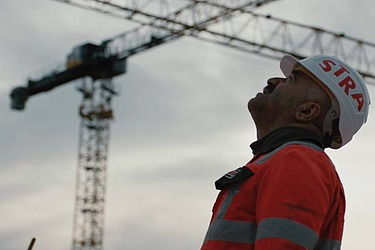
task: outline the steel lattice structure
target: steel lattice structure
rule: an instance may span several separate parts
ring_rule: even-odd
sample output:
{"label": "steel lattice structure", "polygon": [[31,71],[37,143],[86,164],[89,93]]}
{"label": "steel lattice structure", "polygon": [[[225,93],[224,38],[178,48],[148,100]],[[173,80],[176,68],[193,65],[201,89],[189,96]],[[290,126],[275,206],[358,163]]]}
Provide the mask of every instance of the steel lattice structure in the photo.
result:
{"label": "steel lattice structure", "polygon": [[[105,194],[106,180],[106,162],[109,139],[109,123],[112,113],[110,105],[110,98],[112,86],[103,87],[102,82],[99,86],[94,84],[101,81],[93,81],[90,89],[84,84],[81,89],[84,94],[84,98],[81,108],[80,148],[79,159],[79,163],[77,169],[76,196],[73,233],[73,239],[72,250],[98,250],[102,249],[103,242]],[[223,14],[229,14],[239,8],[228,9],[228,7],[204,5],[205,9],[204,14],[195,15],[194,23],[181,25],[177,21],[179,17],[186,15],[187,12],[192,11],[191,14],[196,12],[199,5],[194,3],[168,14],[168,17],[161,21],[160,26],[170,24],[172,19],[174,28],[159,30],[154,33],[145,32],[143,28],[138,28],[128,33],[118,36],[121,41],[126,37],[138,37],[138,39],[131,39],[127,46],[121,48],[115,46],[115,41],[120,41],[117,39],[111,39],[102,43],[104,51],[102,55],[105,58],[115,57],[120,59],[125,58],[170,40],[173,40],[184,35],[186,31],[192,31],[196,32],[197,27],[205,27],[219,21]],[[253,5],[253,1],[242,1],[240,9],[246,6]],[[155,20],[155,14],[151,16]],[[103,113],[111,115],[99,115]],[[236,0],[236,5],[240,2]],[[104,94],[108,97],[103,98]],[[134,18],[135,14],[131,16]]]}
{"label": "steel lattice structure", "polygon": [[234,48],[242,51],[276,59],[285,54],[291,54],[299,58],[319,53],[336,55],[355,67],[365,79],[375,82],[375,44],[321,28],[300,24],[266,15],[255,13],[254,9],[277,0],[97,0],[53,0],[102,13],[141,24],[141,26],[105,40],[99,45],[88,44],[77,46],[69,56],[66,65],[29,82],[27,86],[15,88],[12,93],[12,108],[23,109],[27,99],[31,96],[82,77],[92,77],[83,81],[78,88],[83,95],[80,111],[81,118],[77,175],[72,250],[101,250],[103,245],[105,194],[110,122],[112,118],[111,97],[116,94],[110,80],[114,77],[125,72],[127,58],[133,55],[184,36],[188,36]]}
{"label": "steel lattice structure", "polygon": [[83,99],[79,111],[81,119],[80,129],[79,160],[77,170],[75,207],[74,218],[73,238],[72,249],[77,249],[98,250],[102,248],[104,233],[104,216],[106,185],[107,163],[110,128],[110,123],[113,117],[111,105],[111,99],[114,93],[111,80],[92,81],[84,78],[79,87],[79,91],[83,93]]}
{"label": "steel lattice structure", "polygon": [[125,13],[126,18],[142,24],[140,27],[105,41],[100,45],[86,44],[76,47],[68,57],[67,62],[64,66],[44,75],[37,79],[29,80],[28,86],[15,88],[12,93],[12,107],[16,109],[23,109],[26,101],[30,96],[43,92],[76,79],[89,76],[92,80],[82,82],[78,89],[84,94],[80,109],[81,123],[80,127],[79,150],[76,185],[76,197],[75,202],[72,250],[101,250],[103,246],[104,216],[107,161],[109,138],[109,126],[112,115],[110,100],[115,93],[110,80],[114,76],[125,73],[126,59],[130,56],[153,47],[186,35],[194,35],[214,24],[232,18],[242,9],[252,9],[275,0],[237,0],[235,1],[176,1],[173,6],[166,1],[127,1],[128,6],[117,7],[114,1],[61,1],[75,5],[86,4],[86,8],[92,8],[108,13],[110,8]]}
{"label": "steel lattice structure", "polygon": [[[107,49],[119,54],[126,52],[121,56],[130,56],[128,46],[133,41],[136,45],[141,34],[148,38],[152,35],[159,38],[159,44],[183,36],[192,36],[196,38],[234,48],[245,52],[258,54],[264,57],[279,59],[285,54],[291,54],[298,58],[304,58],[314,54],[331,54],[341,58],[357,69],[364,78],[370,83],[375,84],[375,43],[366,41],[337,32],[318,27],[307,25],[254,12],[255,8],[274,1],[231,1],[219,0],[173,1],[174,5],[165,0],[122,1],[114,0],[103,1],[99,0],[53,0],[103,13],[142,24],[142,26],[114,37],[105,41]],[[218,14],[207,18],[207,13],[216,13]],[[167,11],[173,9],[168,15],[162,15]]]}

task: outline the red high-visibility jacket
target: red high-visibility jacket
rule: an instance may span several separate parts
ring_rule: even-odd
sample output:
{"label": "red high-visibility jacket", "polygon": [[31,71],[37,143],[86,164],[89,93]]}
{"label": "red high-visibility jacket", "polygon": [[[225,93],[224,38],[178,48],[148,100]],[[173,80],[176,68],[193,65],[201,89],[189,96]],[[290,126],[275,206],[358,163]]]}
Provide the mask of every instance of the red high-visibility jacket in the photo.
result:
{"label": "red high-visibility jacket", "polygon": [[[322,149],[314,144],[300,141],[290,141],[268,153],[256,156],[245,166],[229,173],[225,176],[229,181],[234,180],[222,190],[218,196],[213,208],[213,213],[208,231],[203,244],[200,250],[284,250],[296,250],[313,249],[336,250],[340,249],[343,229],[345,206],[345,199],[342,185],[332,162]],[[245,178],[240,177],[246,172]]]}

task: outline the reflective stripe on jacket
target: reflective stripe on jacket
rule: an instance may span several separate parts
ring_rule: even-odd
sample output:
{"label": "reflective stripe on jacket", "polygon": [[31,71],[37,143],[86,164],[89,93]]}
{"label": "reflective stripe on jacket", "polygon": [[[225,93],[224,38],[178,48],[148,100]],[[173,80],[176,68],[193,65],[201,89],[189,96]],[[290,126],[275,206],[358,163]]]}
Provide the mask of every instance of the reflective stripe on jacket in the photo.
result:
{"label": "reflective stripe on jacket", "polygon": [[[265,250],[277,249],[300,250],[306,249],[317,250],[340,250],[343,229],[345,206],[345,200],[343,188],[334,166],[322,149],[313,144],[298,141],[287,143],[269,153],[252,159],[245,167],[251,170],[255,175],[231,184],[220,192],[214,205],[212,219],[201,250],[240,250],[244,249]],[[230,173],[230,178],[236,174]]]}

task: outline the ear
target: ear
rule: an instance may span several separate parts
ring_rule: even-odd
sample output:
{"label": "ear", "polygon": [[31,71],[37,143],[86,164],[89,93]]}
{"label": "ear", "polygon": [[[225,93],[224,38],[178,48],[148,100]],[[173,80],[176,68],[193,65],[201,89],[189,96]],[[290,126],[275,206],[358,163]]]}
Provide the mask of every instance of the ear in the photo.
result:
{"label": "ear", "polygon": [[320,114],[321,110],[320,105],[314,102],[308,102],[301,104],[297,109],[297,110],[295,114],[295,119],[300,122],[308,122],[315,119]]}

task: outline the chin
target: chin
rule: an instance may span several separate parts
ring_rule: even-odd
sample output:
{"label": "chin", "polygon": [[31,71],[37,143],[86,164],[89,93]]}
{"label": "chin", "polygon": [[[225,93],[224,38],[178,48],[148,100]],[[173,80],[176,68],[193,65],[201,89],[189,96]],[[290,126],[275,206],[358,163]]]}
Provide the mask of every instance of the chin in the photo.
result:
{"label": "chin", "polygon": [[262,95],[258,95],[255,97],[249,100],[248,104],[247,106],[250,113],[253,117],[254,119],[254,116],[263,116],[266,114],[263,112],[267,111],[265,109],[265,107],[269,105],[266,105],[266,101],[259,97],[263,96],[263,93]]}
{"label": "chin", "polygon": [[258,93],[255,97],[251,98],[248,102],[248,107],[250,111],[250,108],[255,101],[256,103],[256,99],[260,98],[258,97],[264,94],[262,93]]}
{"label": "chin", "polygon": [[247,106],[250,113],[251,113],[252,108],[253,109],[255,97],[251,99],[248,101],[248,102]]}

